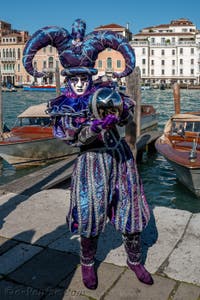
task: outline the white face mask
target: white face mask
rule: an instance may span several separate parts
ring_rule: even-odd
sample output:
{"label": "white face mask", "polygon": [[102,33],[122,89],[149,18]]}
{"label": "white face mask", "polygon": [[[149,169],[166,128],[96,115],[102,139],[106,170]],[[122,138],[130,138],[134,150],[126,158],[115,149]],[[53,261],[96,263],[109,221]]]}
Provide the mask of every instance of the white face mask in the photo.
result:
{"label": "white face mask", "polygon": [[70,78],[70,84],[72,89],[77,95],[81,95],[85,93],[89,85],[89,79],[87,75],[81,75],[79,76],[75,76]]}

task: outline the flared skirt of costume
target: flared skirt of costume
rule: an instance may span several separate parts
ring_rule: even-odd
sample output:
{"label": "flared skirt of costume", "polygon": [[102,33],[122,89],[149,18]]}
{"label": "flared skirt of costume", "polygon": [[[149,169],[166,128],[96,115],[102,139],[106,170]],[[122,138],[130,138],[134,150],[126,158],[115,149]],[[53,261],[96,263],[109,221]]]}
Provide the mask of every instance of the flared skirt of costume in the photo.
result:
{"label": "flared skirt of costume", "polygon": [[131,151],[127,144],[123,139],[116,149],[110,150],[100,149],[96,151],[90,151],[80,154],[75,164],[71,184],[71,199],[70,208],[67,220],[70,230],[75,233],[78,233],[86,237],[95,236],[104,230],[108,217],[115,228],[123,233],[130,233],[141,232],[148,223],[150,216],[149,208],[145,196],[142,183],[138,173],[137,167]]}

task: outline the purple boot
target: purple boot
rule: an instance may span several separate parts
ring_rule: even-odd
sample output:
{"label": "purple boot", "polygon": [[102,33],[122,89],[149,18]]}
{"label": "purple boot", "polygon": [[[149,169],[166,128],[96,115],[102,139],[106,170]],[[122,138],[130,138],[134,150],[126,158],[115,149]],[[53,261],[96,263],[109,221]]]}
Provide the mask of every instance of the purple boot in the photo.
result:
{"label": "purple boot", "polygon": [[141,240],[140,233],[135,233],[137,234],[131,234],[123,235],[123,239],[126,252],[128,257],[127,260],[127,264],[130,269],[135,273],[138,279],[139,280],[144,283],[150,285],[154,283],[152,276],[150,274],[140,262],[141,260]]}
{"label": "purple boot", "polygon": [[91,237],[89,238],[81,237],[81,261],[82,279],[84,284],[88,289],[92,289],[92,290],[97,288],[98,282],[97,275],[95,271],[94,264],[94,257],[96,253],[97,247],[98,237]]}

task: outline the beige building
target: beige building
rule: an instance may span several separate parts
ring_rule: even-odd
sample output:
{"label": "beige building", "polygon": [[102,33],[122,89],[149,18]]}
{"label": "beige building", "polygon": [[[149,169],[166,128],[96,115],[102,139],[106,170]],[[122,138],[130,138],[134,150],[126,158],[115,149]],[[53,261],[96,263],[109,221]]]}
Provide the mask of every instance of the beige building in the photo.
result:
{"label": "beige building", "polygon": [[[118,52],[109,48],[107,48],[99,54],[95,66],[98,70],[98,76],[106,75],[111,77],[113,72],[122,72],[125,68],[125,61],[121,53]],[[112,31],[120,34],[127,38],[129,42],[132,38],[132,34],[129,30],[128,25],[125,27],[115,24],[108,24],[110,25],[106,25],[95,28],[95,31],[105,30],[108,31]]]}
{"label": "beige building", "polygon": [[[62,71],[56,48],[48,46],[38,51],[34,58],[33,63],[34,67],[38,70],[47,72],[47,76],[40,78],[34,78],[25,71],[22,62],[23,50],[29,38],[29,32],[12,29],[11,24],[0,20],[0,67],[3,85],[10,83],[14,85],[32,84],[33,82],[55,84],[55,70],[57,66]],[[96,62],[95,66],[99,71],[98,76],[106,75],[111,76],[113,72],[122,72],[125,67],[124,59],[120,53],[111,49],[107,49],[100,53]],[[121,34],[126,37],[130,42],[132,35],[128,28],[116,24],[110,24],[95,28],[95,30],[110,30]],[[61,85],[64,80],[64,77],[60,77]]]}
{"label": "beige building", "polygon": [[47,76],[42,78],[34,78],[25,71],[22,61],[23,52],[25,45],[29,38],[29,32],[12,29],[11,24],[0,20],[0,67],[2,80],[2,84],[5,85],[9,83],[13,85],[31,84],[35,81],[39,83],[55,83],[55,70],[56,66],[60,66],[57,51],[54,47],[49,46],[42,49],[37,53],[33,61],[33,65],[39,70],[47,72]]}

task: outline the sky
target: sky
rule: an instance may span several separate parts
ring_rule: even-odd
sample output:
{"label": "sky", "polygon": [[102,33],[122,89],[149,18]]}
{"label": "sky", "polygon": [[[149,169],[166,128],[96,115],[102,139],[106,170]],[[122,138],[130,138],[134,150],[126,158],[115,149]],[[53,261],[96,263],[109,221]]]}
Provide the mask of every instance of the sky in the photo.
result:
{"label": "sky", "polygon": [[139,1],[131,0],[69,0],[25,0],[11,0],[9,1],[2,1],[0,12],[0,20],[10,23],[13,29],[27,31],[32,34],[39,29],[46,26],[56,26],[63,27],[71,33],[71,26],[75,19],[80,18],[86,21],[87,28],[86,30],[86,34],[94,30],[95,27],[115,23],[124,27],[129,23],[129,28],[134,35],[144,28],[151,26],[156,26],[162,24],[169,24],[173,20],[181,18],[186,18],[192,21],[200,30],[200,0],[194,0],[189,1],[177,0],[156,1],[138,0]]}

